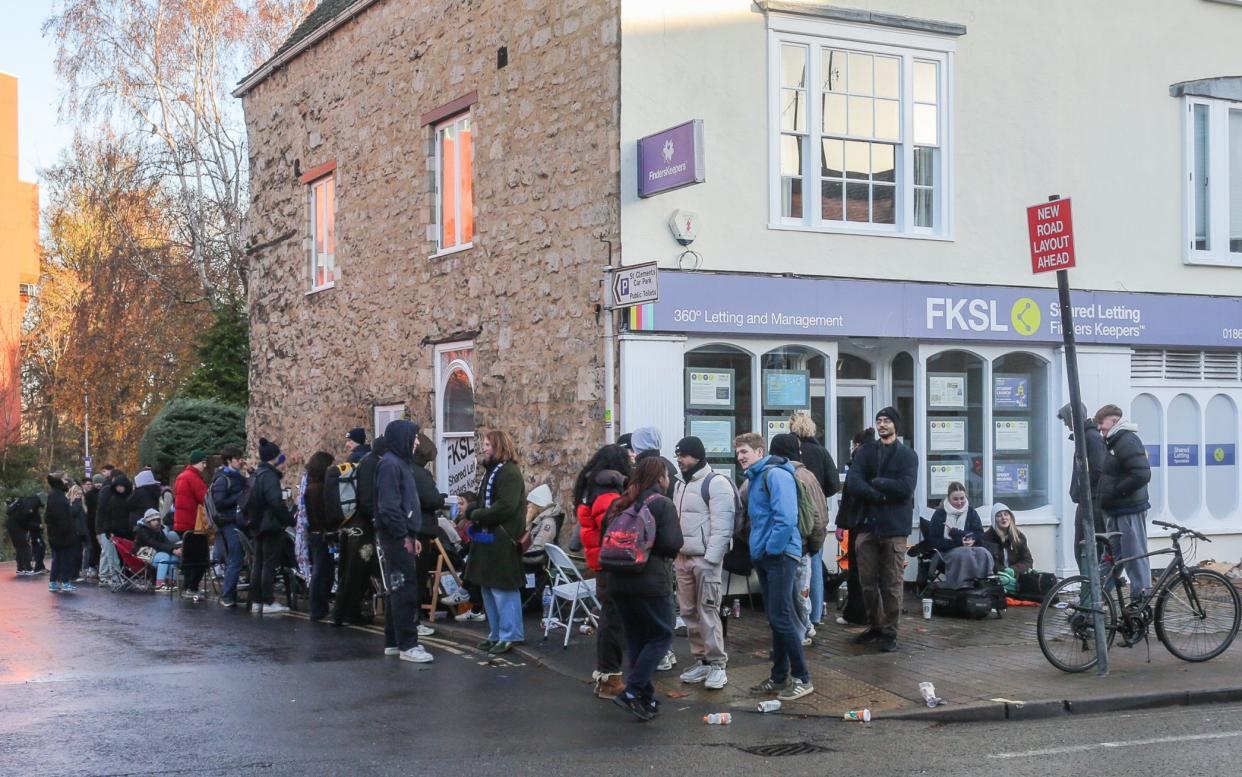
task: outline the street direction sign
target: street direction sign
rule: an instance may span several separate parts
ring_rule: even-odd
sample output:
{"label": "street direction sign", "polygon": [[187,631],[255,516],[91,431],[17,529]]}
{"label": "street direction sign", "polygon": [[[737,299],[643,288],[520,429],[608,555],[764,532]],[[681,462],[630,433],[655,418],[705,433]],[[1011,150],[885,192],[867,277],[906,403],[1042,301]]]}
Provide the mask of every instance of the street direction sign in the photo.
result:
{"label": "street direction sign", "polygon": [[655,302],[659,299],[658,279],[659,275],[658,267],[656,261],[642,264],[620,267],[612,271],[612,300],[610,305],[612,309],[623,308]]}
{"label": "street direction sign", "polygon": [[1032,268],[1034,274],[1071,268],[1076,266],[1074,248],[1070,198],[1064,198],[1028,207],[1027,212]]}

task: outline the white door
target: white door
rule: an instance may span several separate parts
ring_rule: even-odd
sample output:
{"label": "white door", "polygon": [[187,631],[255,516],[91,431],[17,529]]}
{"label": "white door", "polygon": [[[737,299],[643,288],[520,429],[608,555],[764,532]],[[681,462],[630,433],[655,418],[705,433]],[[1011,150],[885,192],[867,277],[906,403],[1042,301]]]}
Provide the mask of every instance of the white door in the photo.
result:
{"label": "white door", "polygon": [[442,492],[452,495],[470,493],[476,490],[477,482],[474,400],[473,342],[440,344],[436,348],[436,444],[438,451],[436,465],[436,481]]}
{"label": "white door", "polygon": [[850,444],[854,435],[873,424],[875,389],[874,385],[864,386],[843,385],[838,383],[836,401],[836,450],[832,453],[839,469],[843,470],[849,462]]}

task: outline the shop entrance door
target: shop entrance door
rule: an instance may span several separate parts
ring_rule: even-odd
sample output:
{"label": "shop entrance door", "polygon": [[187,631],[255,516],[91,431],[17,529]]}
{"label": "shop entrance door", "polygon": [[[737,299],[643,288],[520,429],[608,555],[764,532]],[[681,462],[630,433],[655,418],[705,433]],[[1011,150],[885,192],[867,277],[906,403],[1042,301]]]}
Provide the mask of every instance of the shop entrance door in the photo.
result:
{"label": "shop entrance door", "polygon": [[839,469],[843,470],[849,462],[850,444],[855,434],[873,425],[875,386],[860,386],[838,385],[836,403],[836,428],[837,432],[836,449],[833,454]]}

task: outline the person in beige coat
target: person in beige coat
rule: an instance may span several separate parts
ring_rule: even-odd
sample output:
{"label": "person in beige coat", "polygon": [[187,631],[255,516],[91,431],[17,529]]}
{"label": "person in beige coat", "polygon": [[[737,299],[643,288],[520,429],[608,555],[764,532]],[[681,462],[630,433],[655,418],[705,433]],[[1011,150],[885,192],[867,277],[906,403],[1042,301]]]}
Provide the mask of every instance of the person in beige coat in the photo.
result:
{"label": "person in beige coat", "polygon": [[726,666],[728,658],[724,645],[723,627],[720,614],[722,560],[730,546],[736,511],[740,508],[737,493],[728,476],[714,471],[707,463],[704,445],[698,437],[687,437],[678,442],[675,451],[681,476],[675,485],[674,497],[684,540],[683,546],[674,561],[679,612],[686,625],[694,664],[679,676],[683,683],[704,683],[707,689],[721,689],[727,682]]}

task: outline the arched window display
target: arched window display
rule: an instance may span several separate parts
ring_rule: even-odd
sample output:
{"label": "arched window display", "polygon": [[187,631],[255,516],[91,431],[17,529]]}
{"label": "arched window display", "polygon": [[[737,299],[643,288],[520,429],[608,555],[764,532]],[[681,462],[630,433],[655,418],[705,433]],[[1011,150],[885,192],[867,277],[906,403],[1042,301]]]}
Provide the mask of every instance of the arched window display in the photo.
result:
{"label": "arched window display", "polygon": [[[1199,459],[1201,445],[1199,407],[1193,398],[1185,394],[1179,394],[1169,403],[1167,443],[1164,460],[1168,470],[1168,497],[1169,509],[1175,520],[1188,521],[1199,511],[1201,504],[1199,475],[1202,464]],[[1142,437],[1143,431],[1141,427],[1138,434]]]}
{"label": "arched window display", "polygon": [[446,433],[473,433],[475,428],[474,395],[471,378],[462,367],[455,367],[450,373],[445,385],[444,424]]}
{"label": "arched window display", "polygon": [[752,404],[751,355],[741,349],[724,345],[708,345],[686,352],[684,381],[686,424],[686,434],[699,437],[703,441],[709,462],[715,469],[737,475],[731,440],[738,434],[753,431]]}
{"label": "arched window display", "polygon": [[803,346],[784,346],[764,354],[761,361],[763,437],[769,444],[774,434],[789,432],[789,418],[793,412],[808,411],[816,424],[822,441],[826,425],[827,389],[826,356]]}
{"label": "arched window display", "polygon": [[1152,513],[1159,514],[1164,512],[1164,471],[1163,412],[1159,401],[1150,394],[1141,394],[1134,399],[1131,406],[1130,420],[1134,421],[1139,427],[1139,435],[1146,447],[1152,474],[1148,487],[1149,500],[1152,506]]}
{"label": "arched window display", "polygon": [[863,358],[846,353],[842,353],[838,357],[836,364],[836,380],[874,380],[874,370],[871,363]]}
{"label": "arched window display", "polygon": [[893,404],[902,416],[897,432],[907,445],[915,446],[914,367],[913,357],[907,352],[898,353],[892,360],[891,365]]}
{"label": "arched window display", "polygon": [[1206,408],[1205,425],[1207,436],[1205,443],[1205,484],[1207,508],[1215,519],[1225,519],[1238,508],[1239,494],[1239,472],[1237,458],[1237,435],[1238,423],[1237,408],[1229,397],[1218,394],[1209,401]]}
{"label": "arched window display", "polygon": [[993,501],[1002,501],[1015,510],[1031,510],[1049,504],[1047,463],[1048,455],[1048,416],[1043,405],[1047,392],[1047,361],[1030,354],[1016,351],[993,360],[991,401],[992,405]]}
{"label": "arched window display", "polygon": [[978,356],[962,351],[945,351],[927,359],[927,416],[928,420],[927,459],[924,470],[927,478],[928,507],[937,507],[946,494],[948,484],[955,481],[965,483],[970,501],[977,506],[984,503],[984,375],[985,361]]}

